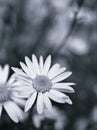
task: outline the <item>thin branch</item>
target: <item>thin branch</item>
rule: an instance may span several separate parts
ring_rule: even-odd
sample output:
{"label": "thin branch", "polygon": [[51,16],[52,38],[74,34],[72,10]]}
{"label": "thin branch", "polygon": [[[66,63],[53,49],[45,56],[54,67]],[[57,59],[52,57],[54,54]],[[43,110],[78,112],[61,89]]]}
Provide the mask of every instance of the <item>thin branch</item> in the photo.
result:
{"label": "thin branch", "polygon": [[[80,6],[79,4],[79,9],[78,10],[75,14],[72,24],[68,33],[67,36],[64,37],[61,43],[61,45],[56,48],[55,49],[53,54],[55,59],[56,58],[57,58],[58,53],[64,46],[67,42],[69,38],[72,34],[76,26],[77,21],[77,17],[79,13],[79,12],[81,9],[83,5],[85,0],[82,0]],[[65,43],[65,44],[64,45],[64,43]]]}

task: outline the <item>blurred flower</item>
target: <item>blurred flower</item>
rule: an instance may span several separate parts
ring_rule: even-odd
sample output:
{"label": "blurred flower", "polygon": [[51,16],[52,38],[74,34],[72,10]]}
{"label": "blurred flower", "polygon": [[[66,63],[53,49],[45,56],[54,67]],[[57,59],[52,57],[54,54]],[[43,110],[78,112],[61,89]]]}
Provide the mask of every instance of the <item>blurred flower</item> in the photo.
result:
{"label": "blurred flower", "polygon": [[[89,51],[89,46],[86,41],[87,40],[80,38],[82,37],[72,37],[74,38],[70,38],[67,44],[67,48],[74,53],[78,55],[84,55],[88,53]],[[71,43],[71,41],[72,41],[72,42]]]}
{"label": "blurred flower", "polygon": [[79,117],[75,123],[74,128],[76,130],[86,130],[88,124],[88,120],[84,117],[80,117],[80,119]]}
{"label": "blurred flower", "polygon": [[77,17],[79,23],[82,23],[87,25],[94,24],[96,20],[96,11],[88,9],[85,7],[86,8],[83,7],[79,13]]}
{"label": "blurred flower", "polygon": [[44,110],[44,114],[41,115],[37,114],[37,113],[32,116],[32,120],[36,128],[40,128],[41,126],[41,122],[46,120],[46,119],[54,121],[54,124],[55,130],[61,130],[65,127],[63,126],[67,126],[66,125],[68,121],[68,120],[67,116],[65,112],[60,111],[60,109],[58,109],[58,108],[54,106],[50,112],[46,109]]}
{"label": "blurred flower", "polygon": [[70,87],[70,85],[74,85],[74,83],[60,83],[60,81],[64,80],[69,77],[72,73],[70,71],[64,72],[67,69],[64,67],[60,68],[60,65],[58,64],[53,65],[50,69],[51,63],[51,58],[50,54],[46,59],[44,63],[43,58],[44,57],[40,56],[39,63],[35,55],[32,55],[32,61],[27,57],[25,57],[25,61],[27,65],[23,64],[25,63],[20,62],[22,69],[20,69],[13,67],[12,68],[16,73],[16,75],[17,81],[21,83],[21,86],[20,86],[16,88],[19,92],[20,91],[19,95],[24,98],[28,98],[28,99],[25,106],[25,112],[29,110],[32,106],[37,98],[37,112],[40,114],[44,113],[43,112],[44,104],[48,109],[50,112],[52,108],[52,105],[50,99],[51,99],[56,102],[61,103],[67,103],[72,104],[72,102],[68,96],[61,92],[66,92],[73,93],[74,91],[74,89]]}
{"label": "blurred flower", "polygon": [[14,84],[14,79],[12,75],[8,81],[7,82],[9,71],[9,65],[5,65],[3,69],[0,65],[0,116],[1,116],[3,108],[3,106],[5,110],[9,116],[14,122],[18,123],[20,121],[18,120],[23,120],[23,113],[21,109],[19,108],[17,104],[21,104],[20,105],[24,104],[24,100],[20,99],[19,99],[15,96],[16,94],[14,93],[16,92],[11,89],[12,87],[13,82]]}
{"label": "blurred flower", "polygon": [[96,123],[97,121],[97,105],[95,105],[90,115],[91,122],[92,122]]}

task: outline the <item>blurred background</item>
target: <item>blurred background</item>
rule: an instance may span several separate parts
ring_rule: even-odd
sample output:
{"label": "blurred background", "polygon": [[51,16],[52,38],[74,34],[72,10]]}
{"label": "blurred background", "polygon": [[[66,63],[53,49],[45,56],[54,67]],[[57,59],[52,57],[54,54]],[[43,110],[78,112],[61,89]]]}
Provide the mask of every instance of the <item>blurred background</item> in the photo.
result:
{"label": "blurred background", "polygon": [[29,113],[25,115],[25,120],[18,124],[13,123],[4,112],[0,120],[0,130],[11,130],[97,130],[97,0],[37,0],[0,0],[0,63],[2,66],[7,63],[11,66],[15,66],[19,67],[19,61],[24,61],[24,56],[28,56],[31,58],[32,52],[38,57],[41,55],[43,55],[45,59],[47,55],[50,54],[52,55],[52,64],[60,62],[61,66],[66,66],[68,71],[69,70],[73,72],[71,77],[67,81],[75,82],[77,86],[74,86],[75,92],[74,94],[69,94],[73,102],[71,106],[67,104],[64,105],[53,103],[53,109],[51,113],[48,113],[45,109],[44,115],[39,116],[34,110],[36,108],[33,108],[33,112],[29,114]]}

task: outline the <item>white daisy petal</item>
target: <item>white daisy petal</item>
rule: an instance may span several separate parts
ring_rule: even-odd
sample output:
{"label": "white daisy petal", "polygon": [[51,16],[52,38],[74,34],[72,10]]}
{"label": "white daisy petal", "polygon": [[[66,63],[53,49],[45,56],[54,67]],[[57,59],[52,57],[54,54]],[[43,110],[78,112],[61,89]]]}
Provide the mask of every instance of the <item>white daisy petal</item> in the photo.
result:
{"label": "white daisy petal", "polygon": [[50,79],[52,79],[59,75],[65,71],[66,69],[67,68],[63,67],[59,69],[53,74],[52,78],[50,76]]}
{"label": "white daisy petal", "polygon": [[[0,65],[0,77],[2,77],[2,70]],[[3,79],[0,79],[0,84],[2,84],[1,80]]]}
{"label": "white daisy petal", "polygon": [[9,72],[9,65],[5,65],[3,71],[2,69],[2,74],[0,78],[1,83],[5,83],[7,80]]}
{"label": "white daisy petal", "polygon": [[68,99],[68,96],[63,93],[56,90],[51,89],[49,92],[51,94],[55,95],[59,97],[63,97],[67,99]]}
{"label": "white daisy petal", "polygon": [[37,73],[38,74],[40,74],[39,70],[39,66],[38,61],[35,55],[33,53],[32,58],[32,60],[35,70]]}
{"label": "white daisy petal", "polygon": [[65,72],[58,76],[53,79],[52,82],[53,83],[59,82],[66,79],[67,78],[73,73],[69,71],[67,72]]}
{"label": "white daisy petal", "polygon": [[[26,87],[24,86],[28,87],[32,86],[32,82],[27,81],[29,80],[19,79],[17,77],[17,79],[20,84],[19,85],[15,85],[15,84],[11,86],[15,87],[13,86],[17,87],[21,86],[22,88],[22,86]],[[17,84],[18,84],[18,83],[17,82]]]}
{"label": "white daisy petal", "polygon": [[27,101],[25,107],[25,112],[26,112],[31,108],[35,101],[37,94],[37,92],[33,93]]}
{"label": "white daisy petal", "polygon": [[11,101],[8,101],[10,102],[6,102],[4,105],[4,108],[11,119],[16,123],[20,122],[19,121],[19,120],[14,110],[13,109],[13,105]]}
{"label": "white daisy petal", "polygon": [[40,70],[40,74],[43,75],[43,57],[41,55],[39,61]]}
{"label": "white daisy petal", "polygon": [[14,93],[14,96],[16,96],[16,98],[23,98],[24,99],[29,98],[29,94],[24,94],[26,95],[22,94],[21,95],[17,93]]}
{"label": "white daisy petal", "polygon": [[15,104],[18,104],[20,106],[24,106],[25,104],[25,100],[15,97],[10,98],[15,102],[17,103]]}
{"label": "white daisy petal", "polygon": [[32,61],[26,56],[25,59],[25,61],[28,67],[29,71],[31,74],[32,78],[35,78],[36,74]]}
{"label": "white daisy petal", "polygon": [[15,74],[13,74],[9,79],[7,82],[7,83],[10,87],[15,81],[15,76],[14,78]]}
{"label": "white daisy petal", "polygon": [[27,66],[22,62],[20,62],[20,64],[24,72],[28,74],[30,77],[30,73]]}
{"label": "white daisy petal", "polygon": [[22,85],[19,81],[15,81],[12,85],[12,87],[14,87]]}
{"label": "white daisy petal", "polygon": [[51,64],[51,55],[49,55],[45,61],[43,71],[44,71],[44,75],[48,75],[47,74],[50,68]]}
{"label": "white daisy petal", "polygon": [[23,120],[23,114],[24,114],[22,110],[20,109],[16,103],[12,102],[11,101],[10,108],[11,106],[14,112],[15,112],[17,116],[20,121]]}
{"label": "white daisy petal", "polygon": [[2,73],[2,66],[0,64],[0,73]]}
{"label": "white daisy petal", "polygon": [[65,102],[64,98],[58,97],[55,95],[50,94],[52,93],[48,93],[48,97],[52,100],[59,103],[65,103]]}
{"label": "white daisy petal", "polygon": [[43,94],[43,98],[45,98],[43,100],[45,105],[50,112],[52,108],[52,106],[51,102],[47,94],[45,94],[47,93]]}
{"label": "white daisy petal", "polygon": [[75,92],[73,88],[68,85],[64,83],[57,83],[52,86],[53,89],[57,89],[57,90],[70,93],[74,93]]}
{"label": "white daisy petal", "polygon": [[2,105],[0,103],[0,116],[1,118],[2,110]]}
{"label": "white daisy petal", "polygon": [[2,70],[3,72],[1,65],[0,68],[0,78],[1,76],[0,80],[0,84],[2,84]]}
{"label": "white daisy petal", "polygon": [[66,98],[66,103],[70,104],[71,106],[72,104],[72,102],[70,98],[68,98],[67,100]]}
{"label": "white daisy petal", "polygon": [[11,97],[12,99],[12,96],[18,98],[24,98],[24,99],[29,97],[31,95],[29,93],[25,93],[25,95],[22,91],[23,94],[20,94],[20,92],[14,92],[16,91],[13,92]]}
{"label": "white daisy petal", "polygon": [[14,78],[19,82],[23,83],[24,81],[27,85],[27,83],[30,84],[28,83],[32,84],[32,79],[30,77],[26,76],[27,77],[21,76],[19,76],[19,75]]}
{"label": "white daisy petal", "polygon": [[23,70],[15,67],[11,67],[11,68],[15,73],[19,75],[26,76],[26,74],[22,71]]}
{"label": "white daisy petal", "polygon": [[51,80],[54,76],[54,75],[58,70],[60,66],[59,64],[56,64],[52,66],[47,75],[48,75],[48,76]]}
{"label": "white daisy petal", "polygon": [[10,88],[14,91],[20,92],[23,91],[21,92],[26,91],[24,92],[28,91],[32,92],[33,90],[32,86],[30,85],[31,86],[25,85],[20,85],[16,86]]}
{"label": "white daisy petal", "polygon": [[12,87],[14,87],[24,86],[28,87],[26,86],[31,86],[31,83],[29,82],[27,82],[23,80],[18,79],[18,83],[16,80],[16,82],[12,84]]}
{"label": "white daisy petal", "polygon": [[41,114],[43,113],[43,97],[42,93],[39,93],[37,99],[37,111],[40,115]]}
{"label": "white daisy petal", "polygon": [[71,82],[66,82],[64,83],[54,83],[57,85],[66,86],[77,85],[75,83]]}
{"label": "white daisy petal", "polygon": [[16,94],[14,91],[14,95],[19,98],[28,98],[31,94],[35,92],[35,90],[30,88],[27,89],[26,87],[25,91],[23,88],[19,93],[17,90]]}
{"label": "white daisy petal", "polygon": [[55,90],[50,90],[48,93],[49,98],[55,101],[55,102],[64,103],[65,103],[65,99],[66,101],[69,97],[66,95],[62,93]]}

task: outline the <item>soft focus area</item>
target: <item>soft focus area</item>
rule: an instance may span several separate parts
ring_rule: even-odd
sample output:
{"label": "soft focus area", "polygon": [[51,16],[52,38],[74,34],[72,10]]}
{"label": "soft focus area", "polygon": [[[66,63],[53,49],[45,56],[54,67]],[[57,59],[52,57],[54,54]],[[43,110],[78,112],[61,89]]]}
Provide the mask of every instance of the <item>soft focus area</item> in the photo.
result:
{"label": "soft focus area", "polygon": [[[38,115],[35,110],[37,108],[33,106],[33,111],[29,113],[25,113],[25,120],[17,124],[13,123],[4,111],[1,118],[0,116],[0,130],[97,130],[97,0],[36,0],[0,0],[0,63],[3,67],[5,64],[9,64],[11,66],[20,67],[19,64],[20,60],[24,62],[24,57],[27,56],[31,58],[31,54],[35,54],[38,58],[41,54],[45,59],[50,53],[52,56],[52,65],[55,63],[60,63],[61,67],[65,66],[69,70],[74,73],[65,81],[74,82],[77,84],[73,87],[76,93],[73,94],[68,94],[73,101],[73,105],[63,104],[58,104],[52,101],[53,108],[50,114],[46,109],[43,115]],[[10,74],[13,73],[12,69]]]}

